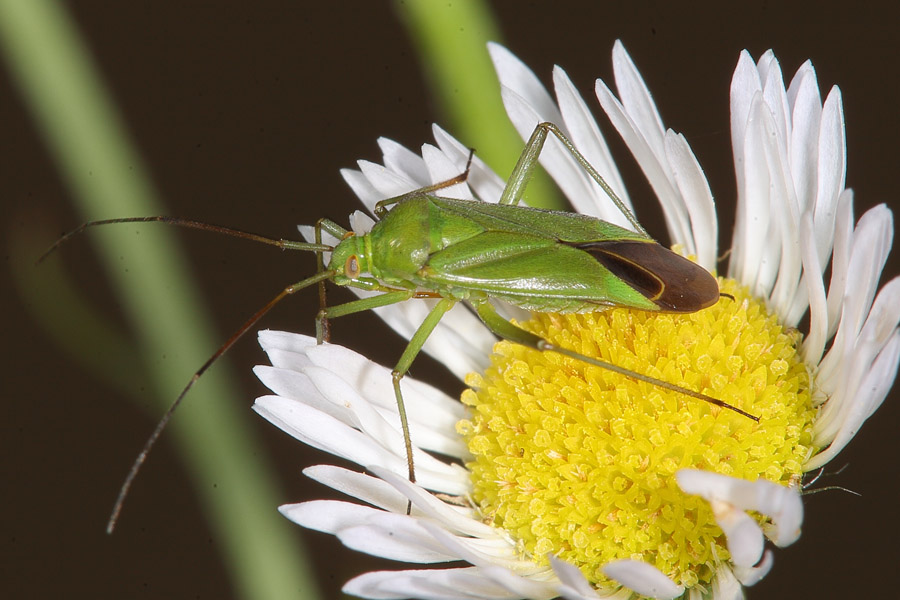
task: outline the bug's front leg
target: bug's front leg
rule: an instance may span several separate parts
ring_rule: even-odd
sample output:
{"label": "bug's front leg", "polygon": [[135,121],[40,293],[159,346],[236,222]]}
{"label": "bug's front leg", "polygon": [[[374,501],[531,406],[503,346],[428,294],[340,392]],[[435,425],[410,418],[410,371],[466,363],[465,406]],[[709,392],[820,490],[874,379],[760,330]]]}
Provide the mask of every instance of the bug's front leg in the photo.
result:
{"label": "bug's front leg", "polygon": [[[415,296],[415,290],[392,290],[383,294],[359,299],[342,304],[321,308],[317,316],[316,323],[317,344],[327,341],[328,323],[329,319],[365,311],[406,301]],[[366,289],[381,290],[377,287],[364,288],[358,284],[356,287]]]}
{"label": "bug's front leg", "polygon": [[[318,219],[314,229],[315,235],[315,242],[322,245],[322,231],[325,231],[340,241],[348,232],[348,231],[336,223],[326,218]],[[329,341],[330,335],[327,318],[322,320],[317,320],[317,339],[320,344],[323,341]],[[318,293],[320,308],[320,316],[327,306],[327,302],[325,280],[321,280],[318,285]],[[316,256],[317,264],[317,273],[325,272],[324,254],[318,251]]]}

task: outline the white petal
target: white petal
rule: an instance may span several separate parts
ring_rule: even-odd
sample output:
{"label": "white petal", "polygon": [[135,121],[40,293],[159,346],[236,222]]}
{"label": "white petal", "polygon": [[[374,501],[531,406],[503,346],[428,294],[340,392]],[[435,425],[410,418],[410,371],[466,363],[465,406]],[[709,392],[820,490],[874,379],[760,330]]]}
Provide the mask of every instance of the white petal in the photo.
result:
{"label": "white petal", "polygon": [[[746,586],[753,586],[761,580],[768,574],[772,567],[774,562],[774,556],[771,550],[766,550],[760,562],[752,567],[734,567],[734,573],[740,583]],[[740,597],[744,597],[742,592]]]}
{"label": "white petal", "polygon": [[449,551],[424,528],[424,524],[409,516],[376,511],[378,513],[368,523],[339,529],[335,535],[347,547],[361,552],[394,560],[419,564],[427,564],[459,560],[461,557]]}
{"label": "white petal", "polygon": [[639,124],[644,137],[650,146],[655,156],[662,156],[664,152],[664,142],[665,128],[649,90],[631,58],[620,40],[615,40],[612,55],[615,82],[621,102],[629,116],[635,123]]}
{"label": "white petal", "polygon": [[[488,44],[501,85],[501,95],[509,117],[523,139],[528,139],[538,124],[547,121],[554,123],[576,144],[585,143],[584,149],[579,145],[579,150],[590,155],[589,161],[604,177],[609,176],[619,187],[621,183],[610,161],[604,157],[603,141],[595,124],[587,124],[586,108],[560,69],[554,76],[559,87],[558,92],[573,126],[577,128],[573,132],[554,101],[535,74],[505,49],[495,44]],[[541,163],[576,209],[631,229],[627,220],[613,205],[606,194],[592,179],[554,136],[550,134],[540,155]]]}
{"label": "white petal", "polygon": [[736,209],[735,237],[732,248],[734,253],[729,265],[730,275],[749,287],[755,296],[764,298],[768,297],[775,279],[781,251],[781,238],[778,234],[777,223],[771,215],[772,206],[769,200],[772,185],[766,148],[769,141],[765,121],[772,119],[762,100],[761,95],[757,94],[752,98],[741,134],[743,145],[741,152],[742,161],[735,165],[740,174],[738,180],[743,183],[738,189],[738,203]]}
{"label": "white petal", "polygon": [[384,196],[371,184],[366,176],[361,171],[344,168],[340,172],[345,181],[354,193],[371,212],[374,208],[374,205],[380,200],[384,199]]}
{"label": "white petal", "polygon": [[381,468],[371,467],[373,472],[400,492],[414,504],[424,515],[433,519],[454,534],[466,535],[491,539],[501,538],[502,531],[491,527],[474,518],[474,514],[471,510],[459,511],[451,505],[441,501],[420,487],[412,483],[407,479]]}
{"label": "white petal", "polygon": [[258,335],[259,342],[264,351],[268,352],[269,349],[277,349],[298,354],[305,354],[306,348],[316,345],[316,339],[309,336],[294,333],[269,330],[261,330]]}
{"label": "white petal", "polygon": [[520,555],[513,542],[499,539],[475,538],[451,534],[444,528],[430,521],[423,520],[419,523],[424,530],[428,531],[432,538],[450,553],[471,564],[484,567],[491,566],[499,566],[511,569],[523,574],[544,573],[547,569],[527,560],[520,559]]}
{"label": "white petal", "polygon": [[[335,377],[345,381],[360,393],[365,393],[367,401],[381,407],[395,411],[396,403],[390,370],[344,347],[332,344],[323,344],[307,349],[307,355],[313,366],[324,368]],[[436,429],[453,429],[458,421],[466,416],[466,410],[459,401],[448,396],[435,387],[410,377],[403,379],[401,384],[411,421],[420,421],[423,427],[430,427]],[[309,368],[307,370],[311,377],[324,376],[322,372]]]}
{"label": "white petal", "polygon": [[332,465],[323,464],[305,468],[302,472],[308,477],[331,488],[381,509],[396,513],[401,513],[406,511],[408,504],[408,498],[392,486],[381,479],[357,472]]}
{"label": "white petal", "polygon": [[[469,175],[466,181],[468,185],[479,199],[486,202],[498,203],[506,182],[487,166],[476,152],[473,156]],[[472,151],[435,124],[432,128],[433,134],[440,149],[455,160],[455,164],[465,165]]]}
{"label": "white petal", "polygon": [[484,577],[477,568],[434,569],[397,571],[383,571],[366,573],[351,580],[344,585],[342,591],[349,595],[380,600],[413,598],[425,600],[480,600],[507,599],[511,600],[522,597],[507,590],[492,579]]}
{"label": "white petal", "polygon": [[789,101],[792,107],[791,124],[791,138],[789,142],[789,159],[796,194],[802,211],[813,205],[817,191],[817,152],[822,109],[822,104],[815,72],[808,60],[794,76],[788,93]]}
{"label": "white petal", "polygon": [[[565,124],[565,129],[571,134],[571,140],[587,160],[603,178],[629,210],[633,210],[623,182],[603,136],[587,105],[563,69],[557,66],[553,69],[553,80],[560,111]],[[606,221],[630,228],[628,221],[611,202],[601,200],[595,203],[588,202],[589,198],[584,201],[578,198],[571,198],[571,202],[578,212],[591,215]]]}
{"label": "white petal", "polygon": [[569,600],[594,599],[600,597],[596,592],[580,570],[574,565],[562,560],[555,556],[549,554],[548,559],[554,572],[560,580],[562,588],[560,593]]}
{"label": "white petal", "polygon": [[838,199],[844,188],[846,172],[846,141],[840,89],[835,86],[828,95],[822,110],[821,124],[818,138],[817,179],[815,210],[816,235],[820,261],[824,263],[827,259],[832,247]]}
{"label": "white petal", "polygon": [[764,547],[764,539],[763,532],[755,521],[744,511],[726,502],[714,500],[710,501],[716,522],[726,535],[727,546],[735,565],[747,567],[751,567],[757,563],[762,555]]}
{"label": "white petal", "polygon": [[711,502],[716,501],[725,502],[743,510],[753,510],[768,516],[773,523],[773,527],[766,527],[765,532],[771,541],[779,546],[788,546],[799,538],[803,514],[802,502],[798,490],[762,479],[752,482],[710,472],[692,469],[681,469],[676,474],[677,483],[685,493],[698,495]]}
{"label": "white petal", "polygon": [[[755,95],[762,90],[756,65],[748,52],[745,50],[740,53],[739,60],[732,78],[730,90],[730,112],[732,147],[735,162],[738,196],[738,209],[747,210],[746,198],[741,195],[744,189],[746,180],[745,160],[746,132],[749,125],[751,104]],[[735,228],[734,251],[739,251],[745,242],[748,230]]]}
{"label": "white petal", "polygon": [[732,570],[728,565],[721,565],[717,570],[712,582],[712,589],[709,597],[715,600],[741,600],[745,597],[742,586]]}
{"label": "white petal", "polygon": [[806,310],[807,303],[809,310],[809,329],[806,337],[803,342],[802,355],[807,364],[816,364],[823,351],[828,338],[828,313],[826,295],[823,281],[821,277],[821,267],[815,245],[812,216],[808,210],[803,214],[800,225],[800,242],[804,273],[801,283],[805,283],[807,288],[805,296],[808,300],[802,302],[803,310],[799,310],[799,305],[792,308],[792,312],[797,320]]}
{"label": "white petal", "polygon": [[646,132],[640,127],[648,127],[652,129],[652,125],[635,122],[628,113],[626,108],[612,93],[602,80],[596,80],[595,92],[605,112],[634,156],[651,185],[659,200],[664,213],[668,230],[672,243],[685,245],[689,253],[695,253],[688,217],[681,204],[674,186],[669,177],[667,164],[663,166],[664,154],[655,155],[651,145],[645,137]]}
{"label": "white petal", "polygon": [[[421,187],[418,182],[414,181],[404,174],[394,172],[382,165],[368,161],[360,160],[357,163],[361,171],[367,179],[370,184],[377,190],[380,196],[378,200],[396,197]],[[374,204],[366,207],[372,212],[374,211]]]}
{"label": "white petal", "polygon": [[[448,181],[461,175],[465,171],[466,159],[456,161],[437,147],[429,144],[422,144],[422,155],[429,172],[430,183],[439,183]],[[474,196],[465,181],[439,190],[437,194],[443,197],[458,199],[473,200]]]}
{"label": "white petal", "polygon": [[[408,471],[405,454],[402,447],[392,452],[369,436],[331,417],[300,402],[275,396],[265,396],[257,399],[253,407],[262,416],[303,443],[354,462],[362,466],[375,465],[382,466],[402,475]],[[414,448],[417,481],[425,488],[453,495],[465,495],[469,490],[467,471],[458,465],[446,464]],[[397,438],[391,445],[395,449],[403,438]]]}
{"label": "white petal", "polygon": [[[853,394],[866,368],[878,349],[873,352],[861,344],[858,338],[873,301],[880,276],[892,242],[893,228],[891,211],[881,204],[866,212],[860,220],[852,235],[850,257],[847,270],[847,279],[839,325],[831,348],[819,364],[816,384],[830,398],[827,404],[820,410],[816,425],[817,444],[827,445],[840,427],[841,415],[848,410],[847,403],[853,400]],[[861,353],[868,351],[868,356]]]}
{"label": "white petal", "polygon": [[435,181],[430,178],[426,159],[389,138],[382,137],[377,140],[382,153],[384,166],[392,172],[399,174],[420,187],[428,185]]}
{"label": "white petal", "polygon": [[[475,315],[459,303],[447,313],[423,345],[423,351],[433,357],[461,380],[470,372],[482,371],[487,367],[490,351],[496,339]],[[429,313],[435,302],[434,300],[411,300],[402,304],[383,307],[375,309],[375,313],[404,338],[410,339]]]}
{"label": "white petal", "polygon": [[366,523],[375,515],[382,511],[352,503],[330,500],[317,500],[308,502],[282,505],[278,509],[280,513],[288,519],[306,528],[326,533],[332,534],[344,528],[351,527]]}
{"label": "white petal", "polygon": [[256,412],[287,433],[304,443],[356,462],[363,460],[375,463],[392,463],[399,470],[402,462],[400,458],[378,444],[375,440],[322,412],[297,401],[275,396],[266,396],[257,399],[253,406]]}
{"label": "white petal", "polygon": [[874,413],[883,401],[893,385],[900,362],[900,331],[895,331],[884,348],[876,358],[855,394],[849,411],[845,414],[837,434],[826,450],[819,453],[804,465],[804,469],[808,471],[821,467],[837,455],[854,437],[864,421]]}
{"label": "white petal", "polygon": [[[531,69],[505,48],[497,43],[488,43],[488,49],[502,87],[506,87],[525,99],[528,105],[532,106],[540,114],[553,115],[559,117],[559,112],[552,98],[538,78]],[[524,138],[531,134],[531,130],[519,131]],[[561,118],[549,119],[553,123],[561,123]],[[531,125],[532,130],[536,123]]]}
{"label": "white petal", "polygon": [[[549,135],[540,155],[539,162],[551,176],[566,196],[577,208],[594,206],[602,200],[609,201],[571,155],[553,135]],[[534,104],[515,90],[502,87],[501,95],[508,115],[523,139],[528,139],[538,124],[547,121],[559,124],[562,118],[554,106],[554,113],[539,112]],[[564,134],[569,135],[568,131],[563,130]],[[592,199],[585,203],[587,199]]]}
{"label": "white petal", "polygon": [[602,569],[604,574],[641,595],[651,598],[670,600],[680,596],[685,592],[684,587],[678,585],[655,567],[646,562],[625,559],[613,561],[605,564]]}
{"label": "white petal", "polygon": [[687,246],[693,248],[699,264],[709,270],[716,270],[718,258],[717,246],[718,238],[718,223],[712,194],[703,171],[684,136],[669,130],[666,135],[665,144],[666,157],[676,184],[690,219],[691,243]]}
{"label": "white petal", "polygon": [[371,230],[375,222],[371,217],[361,211],[356,210],[349,216],[349,220],[352,230],[357,235],[363,235]]}
{"label": "white petal", "polygon": [[520,576],[510,570],[499,567],[486,567],[481,569],[482,574],[499,584],[511,593],[513,598],[523,598],[539,600],[553,598],[559,595],[559,585],[555,580],[545,581],[534,578]]}
{"label": "white petal", "polygon": [[[396,444],[395,453],[405,447],[400,428],[400,420],[392,385],[390,371],[341,346],[323,344],[306,346],[304,356],[271,348],[266,349],[273,364],[290,363],[295,370],[262,366],[256,367],[254,371],[263,383],[277,395],[302,402],[370,435],[384,444]],[[464,459],[469,455],[465,444],[453,431],[456,423],[466,415],[462,405],[434,388],[408,377],[401,384],[408,409],[407,414],[414,441],[419,447]]]}
{"label": "white petal", "polygon": [[[832,271],[827,300],[828,312],[828,332],[827,336],[830,340],[836,332],[840,319],[843,300],[846,288],[847,276],[849,265],[853,225],[853,190],[844,190],[839,199],[837,208],[836,225],[833,247],[832,262]],[[821,359],[820,355],[810,364],[818,364]],[[809,360],[813,360],[812,355]]]}
{"label": "white petal", "polygon": [[292,370],[270,367],[261,365],[255,366],[253,370],[258,379],[276,395],[293,400],[301,401],[307,405],[347,424],[352,424],[347,411],[343,410],[327,400],[307,375]]}
{"label": "white petal", "polygon": [[788,139],[791,119],[789,106],[780,65],[773,55],[771,65],[762,79],[763,88],[762,93],[765,103],[771,111],[776,129],[776,140],[784,145]]}

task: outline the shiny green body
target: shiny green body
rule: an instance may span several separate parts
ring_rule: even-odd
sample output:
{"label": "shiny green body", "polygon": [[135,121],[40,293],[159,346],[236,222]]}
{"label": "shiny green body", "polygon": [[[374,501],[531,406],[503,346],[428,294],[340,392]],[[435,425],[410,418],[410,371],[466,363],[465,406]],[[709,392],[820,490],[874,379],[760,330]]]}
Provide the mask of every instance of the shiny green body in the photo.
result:
{"label": "shiny green body", "polygon": [[[366,235],[347,237],[335,247],[329,267],[336,272],[334,281],[340,285],[368,284],[399,289],[431,291],[442,297],[479,303],[492,296],[524,309],[541,312],[589,312],[613,305],[651,311],[692,312],[713,304],[718,298],[718,286],[708,272],[643,235],[589,216],[517,206],[443,198],[425,194],[411,194],[398,201]],[[356,259],[359,273],[355,278],[347,277],[344,268],[350,258]]]}

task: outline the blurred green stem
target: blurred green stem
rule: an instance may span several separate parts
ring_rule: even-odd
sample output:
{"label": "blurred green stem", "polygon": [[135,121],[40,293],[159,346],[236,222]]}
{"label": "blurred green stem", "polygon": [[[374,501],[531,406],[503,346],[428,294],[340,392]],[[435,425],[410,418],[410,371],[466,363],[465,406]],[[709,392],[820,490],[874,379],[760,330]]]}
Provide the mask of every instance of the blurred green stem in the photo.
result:
{"label": "blurred green stem", "polygon": [[[15,80],[85,220],[163,213],[136,151],[130,145],[120,118],[71,20],[60,3],[50,0],[0,0],[0,44]],[[246,422],[252,417],[248,399],[237,397],[237,388],[221,367],[211,370],[198,384],[171,427],[239,592],[245,598],[276,599],[295,597],[300,589],[315,598],[315,583],[307,569],[309,563],[275,509],[281,499],[268,466],[262,463]],[[146,227],[138,238],[129,227],[105,228],[89,237],[97,242],[108,274],[136,332],[140,354],[153,375],[160,408],[168,405],[187,381],[198,358],[208,356],[217,345],[200,298],[165,228]],[[126,519],[140,517],[126,512]]]}
{"label": "blurred green stem", "polygon": [[[435,2],[431,0],[399,0],[395,5],[417,47],[424,74],[452,126],[451,133],[463,142],[475,146],[478,156],[502,176],[508,175],[522,151],[523,143],[506,115],[499,93],[499,85],[486,46],[489,41],[502,42],[500,31],[486,3],[481,0],[455,0],[451,2]],[[563,204],[550,181],[542,172],[529,183],[526,199],[530,205],[546,208],[564,208]]]}

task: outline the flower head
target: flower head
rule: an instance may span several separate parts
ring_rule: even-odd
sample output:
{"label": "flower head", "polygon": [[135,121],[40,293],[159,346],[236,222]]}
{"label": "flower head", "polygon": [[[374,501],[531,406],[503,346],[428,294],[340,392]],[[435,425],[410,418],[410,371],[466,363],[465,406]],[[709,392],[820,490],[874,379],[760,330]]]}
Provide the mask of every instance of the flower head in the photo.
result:
{"label": "flower head", "polygon": [[[699,313],[673,316],[618,309],[582,314],[518,314],[524,327],[551,342],[687,388],[701,390],[759,416],[760,422],[549,352],[542,353],[507,342],[496,341],[472,313],[458,307],[448,313],[423,347],[471,386],[462,404],[422,382],[404,378],[403,388],[415,450],[416,484],[407,480],[405,451],[389,371],[343,348],[293,334],[262,332],[259,338],[273,365],[256,371],[275,395],[257,399],[256,410],[297,439],[363,466],[369,475],[325,464],[306,469],[305,474],[367,504],[321,500],[282,507],[283,514],[304,526],[333,533],[350,548],[419,565],[462,560],[471,566],[367,573],[347,583],[345,592],[369,598],[504,598],[699,597],[732,598],[764,576],[773,564],[763,538],[784,547],[798,538],[803,517],[799,486],[804,474],[827,463],[847,444],[888,393],[900,359],[900,278],[877,288],[894,232],[890,210],[878,205],[853,224],[852,192],[844,188],[846,160],[840,91],[834,87],[822,103],[812,64],[804,63],[787,87],[771,51],[756,62],[743,52],[731,86],[731,128],[738,186],[737,215],[727,277],[719,280],[726,299]],[[612,51],[618,96],[598,80],[596,96],[649,180],[660,201],[673,245],[714,273],[717,267],[717,218],[710,188],[684,136],[665,129],[645,84],[620,43]],[[555,101],[532,72],[503,48],[491,46],[509,116],[524,138],[542,120],[557,123],[627,204],[624,186],[586,104],[560,67],[554,70]],[[459,175],[470,152],[436,126],[436,146],[424,145],[421,157],[383,138],[384,166],[364,162],[344,176],[370,212],[377,201]],[[540,160],[579,211],[628,227],[626,219],[564,149],[549,142]],[[440,195],[497,202],[505,183],[475,156],[467,182],[440,191]],[[416,300],[376,310],[396,331],[409,338],[427,315],[429,301]],[[367,232],[373,220],[358,212],[350,219],[355,232]]]}

